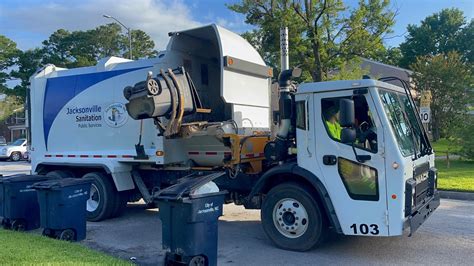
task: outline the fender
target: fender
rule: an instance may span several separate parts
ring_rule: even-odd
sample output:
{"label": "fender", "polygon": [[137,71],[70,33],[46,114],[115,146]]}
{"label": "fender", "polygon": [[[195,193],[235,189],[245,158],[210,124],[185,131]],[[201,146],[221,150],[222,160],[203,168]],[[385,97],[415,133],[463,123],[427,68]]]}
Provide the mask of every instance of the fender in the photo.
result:
{"label": "fender", "polygon": [[43,167],[52,166],[64,166],[68,167],[72,169],[77,168],[95,168],[104,170],[107,174],[111,175],[112,179],[117,191],[131,190],[135,188],[135,185],[131,176],[131,167],[129,166],[122,167],[118,167],[112,164],[100,163],[82,163],[80,164],[72,162],[41,162],[31,169],[34,169],[33,173],[39,173]]}
{"label": "fender", "polygon": [[339,222],[333,205],[328,193],[326,189],[322,183],[319,178],[309,171],[299,166],[298,166],[296,162],[292,162],[281,165],[275,167],[266,172],[256,183],[248,197],[248,199],[251,199],[258,194],[264,191],[267,185],[273,177],[284,174],[288,174],[300,177],[312,185],[319,195],[323,206],[324,207],[330,221],[331,225],[335,228],[338,233],[342,233],[342,229]]}

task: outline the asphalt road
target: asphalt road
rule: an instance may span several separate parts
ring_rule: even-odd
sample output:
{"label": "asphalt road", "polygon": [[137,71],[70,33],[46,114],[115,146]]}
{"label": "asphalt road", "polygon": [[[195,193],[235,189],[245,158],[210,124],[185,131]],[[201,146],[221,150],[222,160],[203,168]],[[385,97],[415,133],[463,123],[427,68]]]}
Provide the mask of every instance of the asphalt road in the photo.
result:
{"label": "asphalt road", "polygon": [[[218,265],[316,265],[335,264],[366,265],[393,264],[425,264],[472,265],[474,248],[474,201],[442,200],[441,206],[417,232],[411,237],[404,236],[398,237],[352,237],[337,235],[332,235],[324,246],[304,253],[300,253],[281,250],[273,246],[264,233],[260,224],[260,212],[253,210],[246,210],[240,206],[228,205],[224,206],[224,216],[220,218],[219,227],[219,236]],[[85,245],[124,259],[136,258],[135,263],[142,265],[152,265],[161,264],[165,255],[161,248],[161,226],[157,209],[145,210],[143,204],[129,204],[125,214],[121,217],[97,223],[88,223],[87,239],[81,243]],[[4,162],[0,162],[0,173],[14,174],[16,167]],[[18,164],[20,171],[27,171],[25,164]]]}

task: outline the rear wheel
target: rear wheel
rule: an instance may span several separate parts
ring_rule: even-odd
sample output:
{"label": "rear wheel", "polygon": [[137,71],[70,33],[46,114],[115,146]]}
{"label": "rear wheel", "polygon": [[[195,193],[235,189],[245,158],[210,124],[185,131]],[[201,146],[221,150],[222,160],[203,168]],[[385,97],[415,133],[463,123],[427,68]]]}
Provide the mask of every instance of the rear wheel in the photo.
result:
{"label": "rear wheel", "polygon": [[265,198],[262,205],[261,214],[262,225],[265,232],[275,245],[283,249],[298,251],[305,251],[310,249],[323,242],[328,230],[327,223],[324,215],[316,200],[305,186],[294,183],[283,183],[271,189]]}
{"label": "rear wheel", "polygon": [[22,157],[20,152],[12,152],[10,156],[10,159],[13,161],[17,161],[21,160],[21,156]]}
{"label": "rear wheel", "polygon": [[90,178],[93,180],[91,186],[90,197],[87,201],[87,219],[90,221],[100,221],[109,218],[113,213],[116,203],[116,194],[115,190],[114,185],[110,177],[102,173],[98,172],[87,173],[83,178]]}

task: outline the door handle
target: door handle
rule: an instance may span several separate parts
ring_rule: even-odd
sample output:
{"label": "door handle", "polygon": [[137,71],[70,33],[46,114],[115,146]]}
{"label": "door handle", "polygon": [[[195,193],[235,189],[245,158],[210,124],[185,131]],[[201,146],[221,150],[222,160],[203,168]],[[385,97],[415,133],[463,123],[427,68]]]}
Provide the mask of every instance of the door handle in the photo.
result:
{"label": "door handle", "polygon": [[323,164],[326,165],[335,165],[337,163],[337,159],[335,155],[324,155],[323,158]]}

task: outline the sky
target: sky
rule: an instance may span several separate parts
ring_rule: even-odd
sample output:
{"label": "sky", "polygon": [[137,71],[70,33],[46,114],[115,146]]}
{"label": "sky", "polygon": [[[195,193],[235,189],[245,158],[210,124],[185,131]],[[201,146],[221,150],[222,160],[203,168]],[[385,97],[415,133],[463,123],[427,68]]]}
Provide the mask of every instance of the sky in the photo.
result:
{"label": "sky", "polygon": [[[241,34],[253,27],[245,23],[245,17],[228,9],[225,5],[240,1],[233,0],[102,0],[0,0],[0,34],[6,36],[16,42],[18,47],[23,50],[40,47],[42,41],[48,38],[56,29],[63,28],[69,30],[87,30],[113,21],[102,16],[104,13],[113,16],[132,29],[141,29],[150,35],[155,42],[155,49],[160,50],[165,49],[168,38],[168,32],[190,28],[205,24],[215,23]],[[391,47],[397,46],[405,40],[407,24],[418,24],[426,17],[445,8],[456,7],[464,11],[465,16],[470,20],[474,15],[474,0],[391,0],[391,6],[399,11],[391,38],[386,40],[386,44]],[[348,7],[357,5],[358,0],[343,0]]]}

